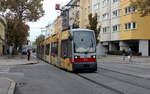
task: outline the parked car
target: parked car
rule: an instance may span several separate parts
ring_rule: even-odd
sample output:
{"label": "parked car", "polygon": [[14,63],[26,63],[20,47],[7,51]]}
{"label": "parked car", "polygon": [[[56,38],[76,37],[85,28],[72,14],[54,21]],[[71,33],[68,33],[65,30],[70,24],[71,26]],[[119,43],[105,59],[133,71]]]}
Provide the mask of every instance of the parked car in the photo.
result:
{"label": "parked car", "polygon": [[27,55],[27,50],[25,49],[23,50],[22,51],[22,55]]}

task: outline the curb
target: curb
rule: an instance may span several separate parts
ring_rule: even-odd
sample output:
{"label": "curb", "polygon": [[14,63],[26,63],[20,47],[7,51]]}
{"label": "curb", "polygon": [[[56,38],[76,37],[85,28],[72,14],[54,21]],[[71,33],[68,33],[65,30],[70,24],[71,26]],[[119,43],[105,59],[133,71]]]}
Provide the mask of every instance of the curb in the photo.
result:
{"label": "curb", "polygon": [[7,80],[11,81],[11,83],[10,87],[8,91],[8,94],[14,94],[14,92],[16,84],[14,80],[9,79]]}
{"label": "curb", "polygon": [[1,78],[4,79],[8,79],[6,80],[10,81],[10,86],[8,90],[7,94],[14,94],[14,91],[16,86],[16,82],[14,80],[7,78]]}
{"label": "curb", "polygon": [[[4,65],[5,66],[5,65],[10,65],[10,66],[13,65],[16,66],[16,65],[33,65],[33,64],[39,64],[39,61],[36,60],[33,60],[33,61],[25,61],[25,62],[23,61],[23,63],[16,63],[16,64],[13,64],[14,63],[6,64],[7,62],[6,63],[2,63],[2,64],[0,63],[1,66],[3,66]],[[1,61],[0,62],[1,62]],[[20,62],[21,62],[21,61]]]}

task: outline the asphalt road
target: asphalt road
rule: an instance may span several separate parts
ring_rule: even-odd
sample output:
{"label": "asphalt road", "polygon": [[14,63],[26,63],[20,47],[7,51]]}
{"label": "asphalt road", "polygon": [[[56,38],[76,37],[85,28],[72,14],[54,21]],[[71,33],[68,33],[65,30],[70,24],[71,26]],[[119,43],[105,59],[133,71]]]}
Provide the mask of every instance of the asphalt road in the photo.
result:
{"label": "asphalt road", "polygon": [[[137,75],[133,75],[126,72],[127,71],[131,71],[131,69],[138,72],[142,71],[140,67],[138,70],[138,68],[134,66],[124,65],[125,66],[124,68],[123,65],[118,64],[111,64],[99,63],[98,67],[98,71],[95,73],[79,73],[77,74],[71,73],[55,67],[46,63],[40,62],[39,64],[27,65],[4,66],[0,66],[0,76],[7,77],[8,77],[15,80],[17,84],[15,91],[15,94],[150,94],[150,80],[147,78]],[[145,70],[145,71],[149,71],[148,66]],[[125,68],[126,68],[126,70],[125,72]]]}

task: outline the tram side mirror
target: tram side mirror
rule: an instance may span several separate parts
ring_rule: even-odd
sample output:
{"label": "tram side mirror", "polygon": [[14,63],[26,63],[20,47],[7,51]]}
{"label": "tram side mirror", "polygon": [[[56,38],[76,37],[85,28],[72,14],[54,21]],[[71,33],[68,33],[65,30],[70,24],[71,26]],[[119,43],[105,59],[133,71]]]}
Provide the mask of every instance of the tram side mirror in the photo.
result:
{"label": "tram side mirror", "polygon": [[73,40],[73,37],[71,36],[68,37],[70,38],[68,39]]}
{"label": "tram side mirror", "polygon": [[73,40],[73,38],[70,32],[69,35],[69,39],[72,40]]}

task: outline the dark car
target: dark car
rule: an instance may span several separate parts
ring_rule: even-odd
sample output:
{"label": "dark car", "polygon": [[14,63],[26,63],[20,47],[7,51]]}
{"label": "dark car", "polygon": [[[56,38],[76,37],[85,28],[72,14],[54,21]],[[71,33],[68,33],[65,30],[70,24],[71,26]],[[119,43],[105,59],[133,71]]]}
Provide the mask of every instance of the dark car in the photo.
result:
{"label": "dark car", "polygon": [[22,51],[22,55],[27,55],[27,50],[25,49],[23,50]]}

